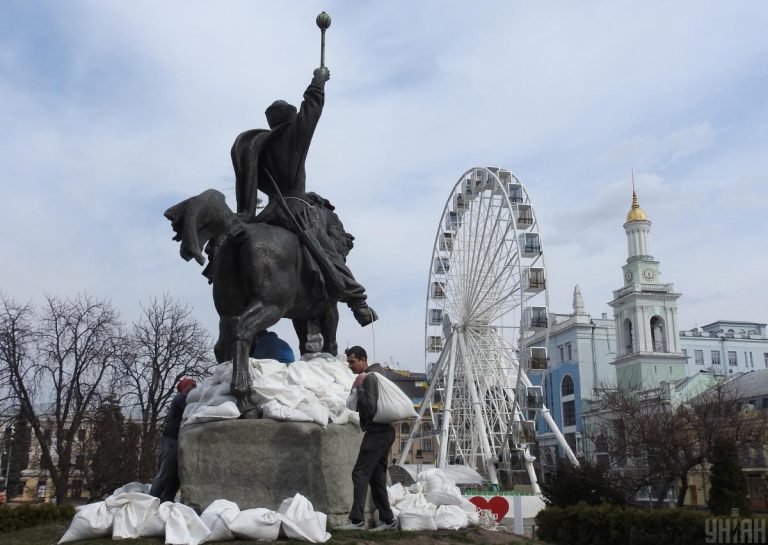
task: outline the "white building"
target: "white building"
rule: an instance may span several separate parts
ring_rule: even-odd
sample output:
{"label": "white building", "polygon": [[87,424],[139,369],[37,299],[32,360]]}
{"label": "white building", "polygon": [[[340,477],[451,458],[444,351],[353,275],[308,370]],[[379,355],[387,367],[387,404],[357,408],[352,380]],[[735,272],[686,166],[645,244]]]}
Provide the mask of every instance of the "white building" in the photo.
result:
{"label": "white building", "polygon": [[[588,314],[578,286],[574,290],[573,312],[566,314],[552,314],[548,343],[549,364],[546,372],[532,375],[530,380],[543,386],[544,402],[575,453],[584,453],[582,407],[585,401],[594,398],[594,387],[609,384],[660,390],[660,394],[681,400],[688,395],[697,392],[714,376],[768,368],[768,341],[765,324],[741,321],[719,321],[691,331],[679,331],[677,302],[682,297],[671,284],[659,281],[659,262],[651,256],[650,241],[651,222],[640,206],[635,191],[624,227],[628,243],[628,256],[622,268],[623,286],[614,291],[610,304],[615,311],[612,320],[603,313],[599,319]],[[540,418],[537,429],[540,458],[545,472],[553,466],[558,456],[563,456],[552,433]],[[531,346],[543,346],[547,337],[543,331],[532,338]]]}

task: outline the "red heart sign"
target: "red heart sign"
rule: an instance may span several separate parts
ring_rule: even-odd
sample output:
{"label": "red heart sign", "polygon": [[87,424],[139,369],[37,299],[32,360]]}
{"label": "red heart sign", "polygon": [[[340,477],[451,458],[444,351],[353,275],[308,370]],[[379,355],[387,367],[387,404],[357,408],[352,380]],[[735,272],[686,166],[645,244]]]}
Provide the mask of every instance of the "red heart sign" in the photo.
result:
{"label": "red heart sign", "polygon": [[480,496],[476,496],[469,499],[470,502],[480,509],[493,511],[497,521],[500,522],[509,510],[509,503],[505,498],[498,496],[492,497],[489,501]]}

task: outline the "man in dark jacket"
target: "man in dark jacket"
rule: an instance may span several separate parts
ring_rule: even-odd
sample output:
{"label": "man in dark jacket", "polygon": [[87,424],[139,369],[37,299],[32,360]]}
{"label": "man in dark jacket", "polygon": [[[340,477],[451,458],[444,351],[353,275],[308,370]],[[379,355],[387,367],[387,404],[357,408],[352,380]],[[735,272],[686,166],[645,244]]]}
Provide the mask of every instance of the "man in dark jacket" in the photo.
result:
{"label": "man in dark jacket", "polygon": [[395,438],[395,430],[392,424],[377,423],[373,421],[376,411],[379,391],[378,380],[372,373],[384,374],[380,364],[367,365],[367,352],[360,346],[353,346],[345,351],[350,369],[357,375],[352,388],[357,394],[357,409],[359,413],[361,429],[365,432],[357,460],[352,473],[354,491],[353,503],[348,523],[334,529],[339,530],[365,530],[364,515],[365,504],[369,483],[373,501],[378,511],[379,523],[372,531],[391,530],[397,529],[397,523],[392,512],[388,498],[386,473],[388,454]]}
{"label": "man in dark jacket", "polygon": [[166,417],[162,433],[159,457],[159,470],[153,481],[150,492],[152,496],[158,497],[162,502],[173,501],[180,486],[180,482],[178,474],[177,453],[178,439],[182,418],[186,404],[187,394],[196,387],[196,381],[190,378],[182,378],[177,385],[178,394],[173,399]]}

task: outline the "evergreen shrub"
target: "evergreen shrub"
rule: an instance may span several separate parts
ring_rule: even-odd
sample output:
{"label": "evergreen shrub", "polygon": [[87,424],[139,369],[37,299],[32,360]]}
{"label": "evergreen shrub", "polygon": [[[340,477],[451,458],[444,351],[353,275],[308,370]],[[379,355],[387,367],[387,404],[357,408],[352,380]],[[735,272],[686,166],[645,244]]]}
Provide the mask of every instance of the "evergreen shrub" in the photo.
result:
{"label": "evergreen shrub", "polygon": [[48,523],[71,520],[74,516],[75,512],[75,507],[71,504],[26,504],[17,506],[0,505],[0,533],[13,531]]}
{"label": "evergreen shrub", "polygon": [[592,506],[584,504],[564,508],[548,507],[538,513],[536,520],[538,529],[537,538],[559,545],[688,545],[703,543],[705,538],[705,521],[712,514],[682,509],[646,510],[608,505]]}

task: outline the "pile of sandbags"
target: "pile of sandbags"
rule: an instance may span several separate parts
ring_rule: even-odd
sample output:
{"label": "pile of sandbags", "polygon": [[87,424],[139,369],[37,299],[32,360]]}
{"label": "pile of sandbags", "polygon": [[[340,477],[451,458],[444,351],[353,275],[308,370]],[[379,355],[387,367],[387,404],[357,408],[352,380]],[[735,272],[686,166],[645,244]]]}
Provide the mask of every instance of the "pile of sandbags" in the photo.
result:
{"label": "pile of sandbags", "polygon": [[164,537],[167,544],[178,545],[198,545],[207,539],[210,531],[193,509],[180,503],[166,502],[161,504],[158,498],[139,492],[123,492],[110,496],[106,500],[79,507],[67,531],[58,543],[91,539],[110,536],[114,539],[135,539],[141,537]]}
{"label": "pile of sandbags", "polygon": [[[281,421],[315,422],[324,427],[329,423],[344,424],[350,421],[359,422],[357,413],[346,408],[345,403],[354,378],[347,365],[337,358],[329,355],[287,365],[274,360],[250,359],[251,397],[265,418]],[[232,362],[226,362],[214,367],[214,373],[188,394],[182,425],[212,421],[238,418],[240,414],[230,390],[232,374]]]}
{"label": "pile of sandbags", "polygon": [[479,516],[476,506],[463,497],[453,481],[447,479],[443,471],[439,469],[431,469],[418,474],[415,483],[406,489],[399,483],[388,488],[388,495],[393,512],[398,519],[400,530],[414,530],[457,529],[479,524]]}
{"label": "pile of sandbags", "polygon": [[314,543],[322,543],[330,539],[330,534],[326,532],[327,515],[314,511],[311,502],[300,494],[284,500],[277,511],[262,508],[250,509],[241,511],[235,503],[224,500],[215,500],[199,517],[191,507],[179,503],[169,502],[160,503],[160,499],[138,492],[121,492],[102,501],[79,507],[68,529],[59,543],[91,539],[110,536],[114,539],[133,539],[141,537],[162,537],[167,545],[198,545],[206,541],[221,541],[241,538],[253,540],[275,541],[281,533],[289,538]]}

